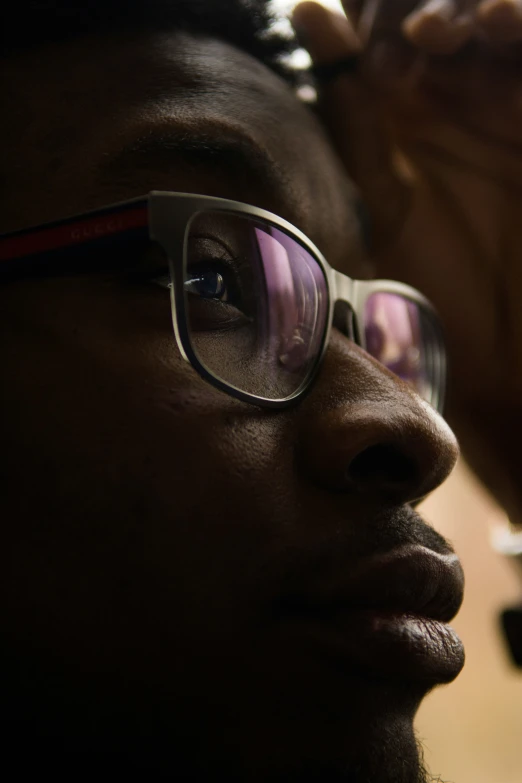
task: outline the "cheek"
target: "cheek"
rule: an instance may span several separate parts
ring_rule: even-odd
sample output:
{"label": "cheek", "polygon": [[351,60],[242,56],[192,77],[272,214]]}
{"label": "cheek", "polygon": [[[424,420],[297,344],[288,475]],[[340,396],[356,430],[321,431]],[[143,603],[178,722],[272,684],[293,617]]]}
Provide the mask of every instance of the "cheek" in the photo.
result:
{"label": "cheek", "polygon": [[36,298],[30,304],[31,321],[6,342],[5,363],[10,382],[3,391],[2,411],[10,411],[3,421],[5,491],[2,496],[2,517],[9,521],[2,571],[9,575],[12,600],[4,609],[4,628],[10,628],[13,636],[30,633],[36,646],[43,646],[102,666],[118,660],[132,669],[154,663],[165,677],[164,655],[178,657],[180,667],[193,652],[194,637],[226,641],[237,637],[238,617],[245,628],[251,622],[267,582],[281,515],[289,503],[292,457],[291,444],[285,417],[271,416],[230,399],[201,380],[179,354],[174,341],[168,306],[163,313],[156,298],[139,297],[123,302],[94,288],[91,296],[65,284],[51,302],[39,310]]}

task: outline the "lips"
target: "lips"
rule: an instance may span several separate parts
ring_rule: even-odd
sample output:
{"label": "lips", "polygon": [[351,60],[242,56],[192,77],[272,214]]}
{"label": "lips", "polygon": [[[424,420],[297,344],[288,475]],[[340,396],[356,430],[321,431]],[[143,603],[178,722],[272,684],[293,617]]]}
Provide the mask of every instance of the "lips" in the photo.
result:
{"label": "lips", "polygon": [[305,637],[324,654],[378,676],[425,681],[432,683],[447,682],[456,677],[464,663],[464,651],[461,641],[448,623],[456,614],[462,602],[464,578],[459,560],[455,554],[439,554],[423,546],[409,545],[364,561],[351,570],[341,582],[287,596],[279,605],[280,618],[291,632]]}

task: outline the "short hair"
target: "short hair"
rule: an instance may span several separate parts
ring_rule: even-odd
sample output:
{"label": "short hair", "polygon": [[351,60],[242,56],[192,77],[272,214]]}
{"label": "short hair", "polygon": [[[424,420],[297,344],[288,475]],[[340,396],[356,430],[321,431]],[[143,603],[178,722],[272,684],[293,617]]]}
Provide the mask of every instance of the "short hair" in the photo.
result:
{"label": "short hair", "polygon": [[83,0],[10,0],[2,12],[2,23],[0,35],[0,52],[3,57],[35,48],[41,45],[73,40],[88,34],[136,30],[149,31],[182,30],[211,36],[229,43],[245,51],[292,82],[292,71],[284,62],[284,57],[297,48],[296,39],[271,30],[275,17],[269,9],[269,0]]}

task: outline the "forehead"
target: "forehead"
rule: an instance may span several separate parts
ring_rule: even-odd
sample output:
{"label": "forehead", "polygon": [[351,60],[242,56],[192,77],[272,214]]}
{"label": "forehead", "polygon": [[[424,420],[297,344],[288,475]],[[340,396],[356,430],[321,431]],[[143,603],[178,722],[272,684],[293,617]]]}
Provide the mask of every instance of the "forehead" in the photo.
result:
{"label": "forehead", "polygon": [[6,172],[5,214],[8,222],[1,230],[11,230],[145,194],[154,189],[192,192],[244,201],[279,214],[309,235],[332,264],[355,276],[365,274],[361,256],[360,230],[354,210],[355,192],[331,149],[312,111],[296,98],[291,88],[253,57],[217,40],[180,33],[166,35],[128,36],[84,40],[26,56],[8,64],[2,79],[11,106],[10,119],[3,131],[3,167]]}

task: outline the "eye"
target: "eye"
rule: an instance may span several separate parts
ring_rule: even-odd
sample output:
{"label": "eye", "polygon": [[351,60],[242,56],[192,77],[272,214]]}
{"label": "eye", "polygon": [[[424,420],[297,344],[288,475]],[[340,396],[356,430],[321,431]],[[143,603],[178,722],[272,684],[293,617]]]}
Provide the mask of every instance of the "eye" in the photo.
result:
{"label": "eye", "polygon": [[184,288],[187,295],[187,314],[192,331],[216,331],[242,327],[253,322],[254,306],[249,293],[251,288],[247,283],[242,272],[242,261],[239,257],[225,260],[219,259],[192,260],[187,267]]}
{"label": "eye", "polygon": [[[187,293],[202,299],[224,302],[229,302],[231,299],[231,283],[227,283],[223,274],[215,269],[204,269],[206,270],[189,271],[189,276],[184,284],[184,288]],[[172,288],[172,283],[171,278],[169,274],[162,274],[151,278],[151,282],[164,288]]]}
{"label": "eye", "polygon": [[[218,331],[224,329],[238,328],[243,325],[251,323],[255,315],[257,305],[252,282],[252,267],[247,254],[234,255],[222,242],[208,236],[193,237],[188,247],[188,255],[182,287],[186,295],[186,313],[193,331]],[[157,246],[153,246],[143,253],[134,273],[136,282],[147,282],[165,289],[172,289],[173,285],[168,258],[162,249]],[[173,264],[181,263],[181,259],[176,259]]]}
{"label": "eye", "polygon": [[235,293],[237,298],[237,280],[234,279],[234,275],[227,270],[220,270],[209,264],[195,268],[189,269],[187,273],[188,277],[184,284],[186,292],[204,299],[215,300],[222,302],[233,302]]}

